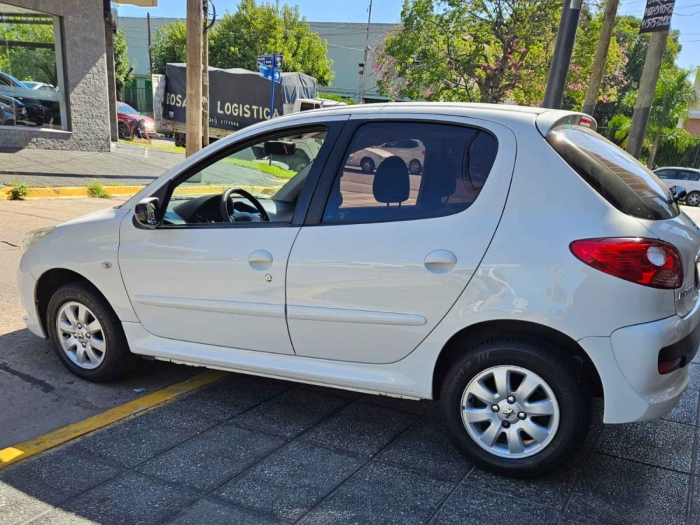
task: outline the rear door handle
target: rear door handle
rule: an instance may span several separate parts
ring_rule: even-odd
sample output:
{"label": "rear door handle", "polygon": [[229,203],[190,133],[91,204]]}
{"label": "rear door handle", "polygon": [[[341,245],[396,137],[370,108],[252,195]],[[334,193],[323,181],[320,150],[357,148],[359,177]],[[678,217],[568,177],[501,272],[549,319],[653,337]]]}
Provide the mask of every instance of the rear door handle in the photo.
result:
{"label": "rear door handle", "polygon": [[266,250],[256,250],[250,254],[248,261],[250,265],[253,269],[263,271],[268,269],[272,266],[273,260],[272,254]]}
{"label": "rear door handle", "polygon": [[424,265],[429,272],[440,274],[447,273],[453,270],[457,263],[457,258],[455,254],[447,250],[437,250],[429,253],[424,260]]}

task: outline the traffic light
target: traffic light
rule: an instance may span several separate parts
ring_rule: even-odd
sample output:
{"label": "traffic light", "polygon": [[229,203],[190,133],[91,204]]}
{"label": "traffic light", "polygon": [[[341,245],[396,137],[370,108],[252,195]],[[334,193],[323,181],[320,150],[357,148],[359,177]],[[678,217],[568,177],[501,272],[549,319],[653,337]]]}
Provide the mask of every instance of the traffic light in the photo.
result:
{"label": "traffic light", "polygon": [[359,74],[362,75],[364,74],[364,69],[365,63],[363,62],[361,63],[359,63],[358,66],[360,67]]}

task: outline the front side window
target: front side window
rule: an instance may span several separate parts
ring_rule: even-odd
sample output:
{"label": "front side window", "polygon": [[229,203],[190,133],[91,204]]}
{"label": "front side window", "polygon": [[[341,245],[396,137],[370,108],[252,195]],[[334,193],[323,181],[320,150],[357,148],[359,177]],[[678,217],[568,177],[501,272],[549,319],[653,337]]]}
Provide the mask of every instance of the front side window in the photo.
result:
{"label": "front side window", "polygon": [[264,222],[291,223],[295,207],[312,166],[324,143],[326,136],[326,129],[269,138],[252,145],[239,149],[209,165],[177,184],[167,205],[164,220],[164,225],[192,225],[214,223],[239,223]]}
{"label": "front side window", "polygon": [[60,58],[60,27],[59,18],[48,14],[0,3],[0,126],[13,126],[19,129],[38,128],[67,129],[67,124],[64,83],[62,76],[62,66]]}
{"label": "front side window", "polygon": [[494,137],[483,130],[455,125],[412,122],[382,122],[363,125],[355,135],[335,180],[323,216],[323,223],[384,221],[435,217],[457,213],[469,207],[477,198],[486,181],[496,157],[497,143]]}

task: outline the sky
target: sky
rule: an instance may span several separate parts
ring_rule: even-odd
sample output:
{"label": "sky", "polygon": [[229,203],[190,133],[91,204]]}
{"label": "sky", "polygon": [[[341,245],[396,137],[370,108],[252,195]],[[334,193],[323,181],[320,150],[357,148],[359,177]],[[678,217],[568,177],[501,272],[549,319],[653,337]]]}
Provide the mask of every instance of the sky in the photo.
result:
{"label": "sky", "polygon": [[[687,69],[700,66],[700,0],[676,0],[671,29],[680,29],[682,49],[677,61],[679,66]],[[330,0],[289,0],[285,3],[298,5],[302,14],[310,21],[319,22],[366,22],[369,0],[345,1],[341,2]],[[147,11],[154,17],[173,17],[184,18],[186,14],[186,0],[158,0],[158,8],[142,8],[131,6],[119,6],[119,16],[146,16]],[[399,23],[403,0],[373,0],[372,21],[380,23]],[[618,14],[642,16],[646,0],[621,0]],[[235,11],[238,0],[215,0],[218,12]],[[337,8],[338,4],[342,5],[341,9]],[[280,0],[281,5],[286,0]]]}

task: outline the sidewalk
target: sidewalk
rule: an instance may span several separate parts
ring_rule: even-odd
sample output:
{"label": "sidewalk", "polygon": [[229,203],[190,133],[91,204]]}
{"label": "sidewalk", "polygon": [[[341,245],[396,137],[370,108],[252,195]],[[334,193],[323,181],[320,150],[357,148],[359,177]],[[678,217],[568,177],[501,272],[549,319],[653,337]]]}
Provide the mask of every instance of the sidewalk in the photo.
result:
{"label": "sidewalk", "polygon": [[184,154],[119,143],[115,151],[104,153],[30,149],[15,151],[0,149],[0,187],[14,183],[21,183],[31,187],[55,187],[76,186],[83,187],[98,179],[103,185],[145,185],[184,159]]}

